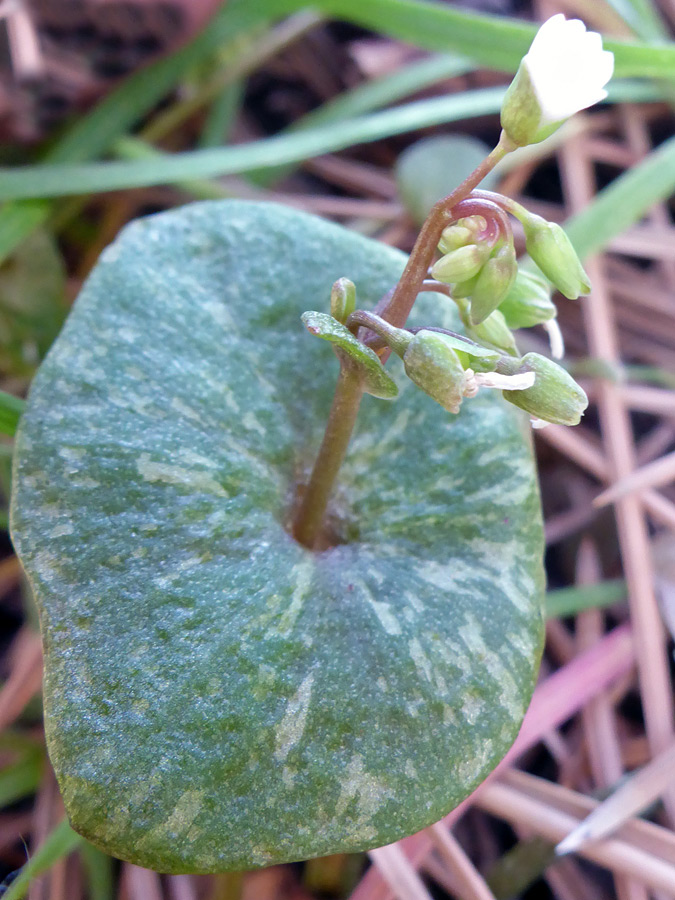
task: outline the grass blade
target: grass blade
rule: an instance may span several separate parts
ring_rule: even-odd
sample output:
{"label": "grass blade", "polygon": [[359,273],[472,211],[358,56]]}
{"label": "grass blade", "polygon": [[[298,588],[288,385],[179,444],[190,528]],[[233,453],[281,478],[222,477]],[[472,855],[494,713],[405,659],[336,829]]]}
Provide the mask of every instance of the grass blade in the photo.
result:
{"label": "grass blade", "polygon": [[265,62],[321,23],[322,18],[312,11],[304,10],[293,15],[265,33],[260,33],[259,27],[249,29],[243,40],[230,47],[229,53],[221,53],[217,72],[208,82],[204,83],[190,96],[176,102],[156,115],[150,123],[143,128],[141,136],[152,143],[177,130],[193,115],[217,98],[225,87],[251,74]]}
{"label": "grass blade", "polygon": [[68,822],[64,818],[51,832],[43,843],[25,865],[18,876],[8,889],[4,896],[4,900],[22,900],[26,895],[31,880],[46,871],[62,858],[70,854],[85,839],[70,828]]}
{"label": "grass blade", "polygon": [[290,127],[288,132],[304,129],[310,126],[354,118],[384,107],[442,80],[459,76],[473,70],[473,66],[470,61],[461,56],[435,55],[402,67],[391,74],[360,85],[352,90],[339,95],[316,110],[309,113]]}
{"label": "grass blade", "polygon": [[[42,165],[0,169],[0,200],[39,197],[55,197],[185,182],[219,176],[245,173],[295,162],[351,146],[427,127],[498,112],[506,88],[492,87],[473,91],[422,100],[344,122],[329,123],[310,130],[280,135],[250,143],[222,148],[213,148],[132,160],[127,162],[88,163],[76,165]],[[117,145],[118,152],[126,156],[138,155],[138,141],[123,138]],[[611,99],[623,98],[625,85],[616,85]],[[631,97],[635,96],[636,86],[632,84],[626,86]],[[649,87],[647,96],[653,96],[659,89]]]}
{"label": "grass blade", "polygon": [[[460,56],[435,55],[407,65],[386,76],[372,80],[340,95],[304,116],[282,132],[286,134],[301,131],[327,123],[347,120],[370,113],[396,102],[441,80],[461,75],[473,69],[472,63]],[[290,165],[255,173],[256,184],[267,186],[292,171],[294,166]]]}
{"label": "grass blade", "polygon": [[15,434],[17,424],[25,406],[24,401],[14,396],[3,391],[0,391],[0,434],[11,436]]}
{"label": "grass blade", "polygon": [[89,900],[114,900],[115,887],[114,882],[113,861],[111,857],[99,850],[84,839],[79,849],[89,888]]}
{"label": "grass blade", "polygon": [[671,138],[662,144],[642,162],[624,173],[598,194],[594,202],[581,212],[569,218],[565,224],[565,228],[577,251],[582,257],[586,257],[602,249],[614,237],[633,225],[651,206],[675,192],[675,138]]}
{"label": "grass blade", "polygon": [[605,0],[609,5],[616,11],[636,34],[644,40],[651,41],[667,40],[669,36],[666,28],[654,6],[649,0]]}
{"label": "grass blade", "polygon": [[[125,137],[117,142],[115,149],[119,157],[129,160],[160,160],[167,157],[167,154],[142,140],[132,137]],[[233,195],[214,180],[200,179],[193,179],[179,182],[175,185],[196,200],[212,200],[226,198]]]}
{"label": "grass blade", "polygon": [[626,582],[622,579],[617,579],[578,587],[568,587],[548,592],[546,598],[546,612],[547,618],[551,618],[571,616],[590,608],[603,608],[626,599],[627,595]]}
{"label": "grass blade", "polygon": [[163,57],[154,63],[137,71],[126,79],[119,88],[111,93],[86,116],[81,119],[65,134],[48,155],[48,160],[55,163],[83,161],[94,157],[105,151],[119,135],[126,133],[147,112],[169,92],[193,66],[227,43],[232,43],[244,33],[259,27],[268,20],[264,3],[248,4],[242,0],[231,0],[191,42],[169,56]]}
{"label": "grass blade", "polygon": [[[128,131],[177,84],[189,69],[226,43],[236,44],[242,34],[259,27],[270,19],[266,3],[248,3],[244,0],[230,0],[202,32],[182,48],[133,74],[66,132],[46,156],[46,163],[57,164],[69,163],[94,159],[106,151],[116,139]],[[33,200],[29,203],[13,203],[0,210],[0,262],[6,258],[21,241],[47,220],[53,208],[51,203]],[[39,192],[32,197],[41,197]]]}
{"label": "grass blade", "polygon": [[293,162],[433,124],[439,124],[497,111],[501,104],[504,88],[487,88],[466,93],[420,101],[346,122],[331,123],[312,130],[278,136],[232,147],[198,150],[146,160],[59,166],[43,165],[0,170],[0,199],[14,199],[24,197],[52,197],[189,181],[193,179],[243,173],[253,170]]}
{"label": "grass blade", "polygon": [[225,87],[211,105],[207,114],[204,125],[200,134],[198,143],[201,148],[219,146],[228,142],[231,130],[241,106],[244,95],[244,79],[239,79]]}
{"label": "grass blade", "polygon": [[[316,0],[314,6],[325,14],[360,25],[427,49],[438,51],[455,51],[488,68],[512,72],[516,70],[522,57],[526,53],[538,27],[512,18],[464,12],[443,4],[425,0]],[[603,45],[615,53],[615,76],[620,77],[642,77],[665,78],[672,77],[675,67],[675,44],[651,45],[638,42],[627,42],[607,39]],[[293,5],[286,0],[286,7]]]}
{"label": "grass blade", "polygon": [[663,795],[672,782],[672,775],[675,764],[675,743],[635,773],[631,774],[608,798],[599,805],[556,846],[556,855],[562,856],[575,851],[587,843],[599,840],[612,834],[631,818],[643,812],[657,799]]}
{"label": "grass blade", "polygon": [[0,807],[7,806],[17,801],[30,796],[36,791],[44,771],[44,760],[41,753],[29,752],[20,760],[0,770]]}
{"label": "grass blade", "polygon": [[33,199],[9,203],[0,209],[0,263],[4,261],[19,244],[28,237],[47,220],[53,207],[51,201],[40,199]]}

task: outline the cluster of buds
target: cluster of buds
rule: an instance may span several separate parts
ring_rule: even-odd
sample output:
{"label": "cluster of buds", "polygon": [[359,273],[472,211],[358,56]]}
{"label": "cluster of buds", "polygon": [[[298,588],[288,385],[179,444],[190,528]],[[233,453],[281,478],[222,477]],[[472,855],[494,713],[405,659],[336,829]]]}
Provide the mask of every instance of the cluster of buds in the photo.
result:
{"label": "cluster of buds", "polygon": [[[467,335],[460,335],[439,327],[412,329],[394,327],[387,318],[387,304],[377,306],[378,314],[356,309],[355,287],[345,278],[335,284],[331,297],[331,314],[305,313],[305,324],[315,334],[333,342],[342,362],[363,367],[365,390],[382,397],[394,397],[395,387],[382,368],[380,356],[391,351],[400,356],[409,379],[449,411],[457,414],[464,399],[475,396],[480,389],[501,390],[506,400],[530,413],[534,425],[549,423],[577,425],[588,403],[586,395],[561,365],[537,353],[519,354],[512,330],[542,325],[549,334],[552,356],[562,358],[564,349],[552,297],[553,287],[572,300],[590,291],[589,279],[563,227],[532,213],[514,201],[497,193],[467,189],[448,198],[451,219],[438,238],[439,258],[429,267],[429,277],[418,290],[437,290],[455,302]],[[544,139],[574,113],[606,97],[604,87],[613,72],[613,55],[602,48],[601,36],[587,31],[582,22],[555,15],[540,28],[508,91],[501,111],[502,137],[491,158]],[[510,215],[522,223],[528,260],[517,261]],[[431,260],[438,233],[434,232],[424,265]]]}
{"label": "cluster of buds", "polygon": [[543,422],[568,425],[578,424],[588,402],[586,395],[563,367],[539,354],[528,353],[521,357],[486,346],[461,335],[440,328],[398,329],[374,314],[355,311],[347,321],[347,326],[366,327],[375,332],[385,345],[401,358],[407,375],[420,388],[448,411],[457,414],[463,399],[474,397],[481,388],[501,390],[508,401],[525,410],[534,418]]}
{"label": "cluster of buds", "polygon": [[[570,241],[562,227],[530,212],[510,199],[496,193],[478,192],[468,200],[482,212],[458,220],[443,231],[438,247],[442,255],[431,268],[430,275],[434,280],[448,285],[468,328],[474,329],[490,320],[506,325],[509,329],[527,327],[548,322],[556,317],[556,308],[551,299],[551,284],[569,299],[576,299],[590,290],[589,279]],[[518,265],[511,228],[506,217],[507,211],[519,219],[523,226],[527,250],[531,261],[527,266]],[[493,209],[500,209],[497,223],[490,219]]]}
{"label": "cluster of buds", "polygon": [[509,227],[490,228],[491,221],[480,215],[474,215],[462,219],[445,229],[441,237],[439,248],[443,254],[430,271],[434,279],[454,286],[453,295],[459,299],[470,298],[469,319],[472,326],[480,325],[506,297],[514,283],[518,269],[512,234]]}
{"label": "cluster of buds", "polygon": [[[435,327],[414,329],[396,328],[372,312],[354,310],[342,323],[333,315],[316,312],[305,312],[303,320],[310,333],[334,343],[337,354],[363,369],[365,391],[383,399],[393,399],[397,393],[376,354],[357,340],[355,335],[361,327],[377,334],[382,346],[398,355],[410,380],[448,411],[457,414],[464,399],[475,397],[480,389],[499,389],[509,402],[527,411],[538,422],[571,425],[578,424],[588,402],[584,392],[560,365],[537,353],[528,353],[521,357],[476,342],[465,336]],[[341,279],[333,288],[333,297],[346,294],[354,295],[353,285],[345,279]]]}
{"label": "cluster of buds", "polygon": [[[562,357],[564,348],[555,320],[557,311],[552,299],[552,285],[572,300],[591,290],[588,277],[564,230],[498,193],[477,192],[465,201],[476,211],[445,228],[437,245],[441,256],[431,267],[426,287],[447,286],[445,293],[455,302],[469,339],[428,328],[415,334],[404,347],[402,333],[392,342],[393,331],[369,325],[403,360],[408,377],[451,412],[457,412],[463,399],[475,395],[479,388],[501,389],[508,401],[530,412],[534,423],[578,424],[588,401],[583,391],[562,366],[534,352],[520,358],[512,330],[543,324],[549,334],[553,356]],[[508,213],[519,219],[523,227],[529,260],[522,266],[517,259]]]}

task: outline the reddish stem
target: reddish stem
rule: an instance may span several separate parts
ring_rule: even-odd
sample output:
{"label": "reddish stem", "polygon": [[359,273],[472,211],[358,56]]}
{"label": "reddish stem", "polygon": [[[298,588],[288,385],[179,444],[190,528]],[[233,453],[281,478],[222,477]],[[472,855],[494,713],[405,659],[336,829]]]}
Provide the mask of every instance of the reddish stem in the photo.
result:
{"label": "reddish stem", "polygon": [[428,270],[443,231],[456,217],[456,208],[462,201],[466,200],[471,192],[480,182],[513,147],[503,131],[499,143],[486,158],[450,195],[434,205],[421,230],[403,273],[384,309],[374,309],[376,313],[397,327],[404,327],[421,286],[427,276]]}

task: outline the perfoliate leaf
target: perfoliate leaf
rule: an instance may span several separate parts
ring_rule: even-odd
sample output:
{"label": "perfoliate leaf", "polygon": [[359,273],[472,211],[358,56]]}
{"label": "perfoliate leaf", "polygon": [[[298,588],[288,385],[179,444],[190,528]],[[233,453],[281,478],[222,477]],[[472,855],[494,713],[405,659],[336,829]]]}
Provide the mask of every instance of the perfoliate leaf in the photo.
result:
{"label": "perfoliate leaf", "polygon": [[[40,608],[45,647],[45,712],[49,750],[73,828],[112,855],[164,872],[203,872],[246,868],[389,843],[437,820],[465,797],[499,761],[516,736],[534,684],[542,641],[542,529],[530,438],[521,412],[490,391],[465,404],[454,418],[408,383],[393,404],[365,398],[330,512],[336,544],[323,552],[308,551],[288,535],[292,506],[320,443],[337,376],[320,341],[308,341],[298,319],[304,308],[325,302],[334,281],[345,274],[357,284],[361,304],[370,309],[401,275],[405,256],[324,221],[278,206],[230,201],[189,206],[131,224],[102,256],[34,383],[17,433],[12,532]],[[417,324],[432,320],[457,331],[457,317],[432,295],[422,296]]]}

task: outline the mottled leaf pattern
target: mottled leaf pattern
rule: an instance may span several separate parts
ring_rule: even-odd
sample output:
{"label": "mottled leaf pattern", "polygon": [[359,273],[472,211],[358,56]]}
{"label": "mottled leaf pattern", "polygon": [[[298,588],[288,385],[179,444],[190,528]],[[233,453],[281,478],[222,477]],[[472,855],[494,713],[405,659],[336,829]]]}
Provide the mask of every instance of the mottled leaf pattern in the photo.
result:
{"label": "mottled leaf pattern", "polygon": [[[303,309],[327,307],[331,284],[342,275],[353,279],[366,309],[393,285],[404,265],[403,255],[324,221],[277,206],[230,201],[193,205],[134,223],[105,251],[37,378],[18,432],[12,517],[13,537],[39,603],[46,655],[45,710],[50,754],[74,828],[108,853],[163,872],[193,872],[243,868],[384,844],[426,826],[455,806],[498,762],[517,733],[533,687],[542,641],[542,528],[526,416],[490,392],[464,404],[460,416],[450,416],[406,380],[399,359],[388,365],[401,390],[394,403],[366,397],[331,514],[342,543],[316,555],[295,544],[286,531],[296,483],[305,476],[319,445],[339,366],[326,343],[311,339],[299,321]],[[425,294],[417,320],[460,327],[442,296]]]}

